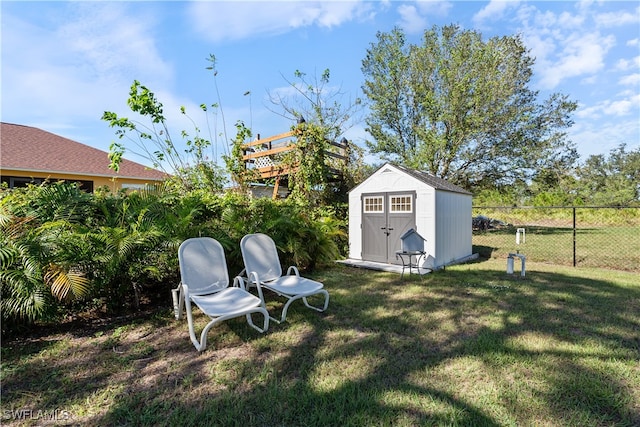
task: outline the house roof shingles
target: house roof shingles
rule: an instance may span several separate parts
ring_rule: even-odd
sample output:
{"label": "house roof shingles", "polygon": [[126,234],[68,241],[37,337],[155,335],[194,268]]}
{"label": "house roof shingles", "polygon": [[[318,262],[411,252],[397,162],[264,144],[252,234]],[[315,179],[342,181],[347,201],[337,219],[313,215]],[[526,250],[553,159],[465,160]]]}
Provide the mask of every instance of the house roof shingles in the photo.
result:
{"label": "house roof shingles", "polygon": [[411,169],[398,164],[391,164],[395,167],[414,177],[432,187],[438,190],[448,191],[451,192],[471,195],[472,193],[468,191],[463,188],[449,182],[443,179],[419,170]]}
{"label": "house roof shingles", "polygon": [[0,131],[0,169],[11,169],[23,171],[33,171],[49,173],[63,173],[94,176],[154,180],[161,180],[167,177],[165,173],[145,166],[135,162],[123,159],[118,173],[108,168],[109,162],[106,152],[34,127],[1,122]]}

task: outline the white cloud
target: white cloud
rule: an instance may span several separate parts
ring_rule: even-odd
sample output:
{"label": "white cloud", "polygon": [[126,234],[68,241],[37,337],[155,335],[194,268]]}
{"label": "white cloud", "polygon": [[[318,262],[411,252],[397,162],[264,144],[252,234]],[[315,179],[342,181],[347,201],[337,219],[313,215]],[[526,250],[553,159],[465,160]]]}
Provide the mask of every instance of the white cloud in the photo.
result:
{"label": "white cloud", "polygon": [[627,11],[623,11],[611,12],[596,14],[594,17],[594,21],[597,26],[607,28],[616,27],[628,24],[636,24],[640,23],[640,8],[636,8],[635,13]]}
{"label": "white cloud", "polygon": [[339,2],[305,1],[287,2],[255,1],[253,2],[194,2],[189,4],[188,15],[192,22],[196,31],[209,40],[216,42],[243,39],[257,36],[281,34],[297,28],[316,26],[323,28],[330,28],[338,26],[355,19],[367,19],[370,15],[372,3],[351,1]]}
{"label": "white cloud", "polygon": [[602,36],[597,33],[592,33],[588,34],[580,34],[572,35],[562,41],[563,47],[558,47],[557,56],[550,58],[544,58],[544,67],[540,67],[541,81],[541,85],[546,88],[555,88],[565,79],[573,77],[593,74],[603,69],[605,65],[605,55],[614,44],[615,40],[612,36]]}
{"label": "white cloud", "polygon": [[531,52],[532,56],[536,59],[538,63],[547,61],[547,57],[551,56],[556,51],[556,43],[552,37],[545,36],[542,32],[538,33],[533,32],[523,33],[523,41],[525,45]]}
{"label": "white cloud", "polygon": [[588,85],[595,84],[596,83],[598,79],[598,75],[595,74],[581,79],[580,82],[580,83],[584,85]]}
{"label": "white cloud", "polygon": [[640,73],[636,73],[625,76],[622,77],[619,82],[621,85],[625,85],[636,86],[640,85]]}
{"label": "white cloud", "polygon": [[566,30],[571,29],[581,28],[585,21],[586,17],[582,15],[574,15],[567,12],[563,12],[557,19],[557,23],[561,28]]}
{"label": "white cloud", "polygon": [[595,106],[583,106],[576,111],[575,116],[579,118],[590,119],[599,119],[602,115],[602,106],[597,105]]}
{"label": "white cloud", "polygon": [[506,12],[518,6],[519,1],[515,0],[514,1],[492,0],[486,6],[473,16],[472,20],[476,25],[481,26],[486,22],[496,21],[502,19]]}
{"label": "white cloud", "polygon": [[[592,2],[587,1],[578,3],[574,14],[566,11],[540,10],[530,5],[523,5],[516,13],[522,27],[521,31],[524,43],[531,51],[532,56],[536,58],[536,76],[539,80],[540,86],[544,89],[554,89],[567,80],[573,78],[579,78],[583,84],[592,84],[597,82],[596,74],[608,67],[607,62],[607,55],[617,42],[614,34],[604,33],[594,29],[592,8],[594,7]],[[623,62],[617,66],[624,66]]]}
{"label": "white cloud", "polygon": [[612,122],[597,122],[586,120],[577,123],[570,131],[569,136],[573,142],[577,145],[583,159],[591,155],[603,154],[609,152],[617,147],[622,143],[626,143],[628,148],[632,150],[640,148],[640,140],[638,140],[638,130],[637,119],[633,118],[628,120]]}
{"label": "white cloud", "polygon": [[400,20],[398,24],[408,34],[420,34],[428,28],[429,24],[429,17],[437,17],[446,16],[453,5],[450,1],[421,1],[410,2],[404,3],[397,7],[397,11],[400,16]]}
{"label": "white cloud", "polygon": [[605,100],[591,106],[580,108],[576,113],[576,117],[589,121],[591,119],[598,119],[604,116],[626,116],[632,113],[635,108],[636,112],[640,107],[640,94],[634,93],[635,94],[628,93],[626,98],[615,100]]}
{"label": "white cloud", "polygon": [[425,15],[437,17],[436,16],[442,17],[443,16],[447,16],[453,5],[451,1],[447,1],[443,0],[439,1],[425,0],[417,0],[415,4],[420,14]]}
{"label": "white cloud", "polygon": [[638,105],[639,95],[631,98],[609,102],[606,103],[603,110],[604,114],[610,116],[624,116],[630,114],[633,107]]}
{"label": "white cloud", "polygon": [[398,14],[400,15],[400,19],[399,26],[403,28],[406,33],[411,34],[416,34],[420,33],[424,31],[427,25],[427,19],[420,14],[415,6],[411,5],[405,5],[403,4],[397,8]]}
{"label": "white cloud", "polygon": [[139,68],[152,67],[161,73],[165,71],[162,62],[159,58],[153,40],[150,36],[151,16],[144,20],[133,19],[127,12],[126,8],[120,3],[85,3],[77,5],[77,15],[59,28],[56,32],[68,53],[76,55],[95,69],[96,74],[109,74],[129,68]]}
{"label": "white cloud", "polygon": [[620,58],[616,63],[614,69],[620,71],[627,71],[632,68],[640,68],[640,56],[639,56],[632,59]]}
{"label": "white cloud", "polygon": [[171,68],[160,58],[151,36],[150,21],[135,20],[130,14],[124,3],[70,3],[64,10],[64,19],[60,25],[51,27],[46,20],[28,24],[5,14],[3,18],[3,38],[16,43],[3,43],[3,64],[3,103],[14,117],[29,117],[31,121],[53,123],[57,125],[44,128],[52,131],[77,126],[81,120],[99,120],[103,112],[123,104],[133,78],[149,77],[161,82],[171,78]]}

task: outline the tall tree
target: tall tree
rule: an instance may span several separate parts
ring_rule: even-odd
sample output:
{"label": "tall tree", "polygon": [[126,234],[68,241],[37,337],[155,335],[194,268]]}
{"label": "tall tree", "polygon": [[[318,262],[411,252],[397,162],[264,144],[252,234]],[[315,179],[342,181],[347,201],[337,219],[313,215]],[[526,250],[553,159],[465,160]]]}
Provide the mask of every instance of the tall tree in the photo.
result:
{"label": "tall tree", "polygon": [[555,93],[543,102],[538,103],[538,92],[529,88],[534,61],[518,36],[495,37],[484,42],[480,33],[450,25],[425,31],[422,46],[408,44],[402,30],[395,28],[390,33],[377,33],[377,43],[372,43],[361,65],[365,78],[363,91],[369,101],[370,113],[366,120],[367,128],[374,140],[367,143],[371,151],[410,167],[421,169],[470,189],[498,187],[529,179],[537,170],[571,166],[577,158],[575,148],[566,136],[565,129],[572,125],[571,114],[578,106],[565,95]]}

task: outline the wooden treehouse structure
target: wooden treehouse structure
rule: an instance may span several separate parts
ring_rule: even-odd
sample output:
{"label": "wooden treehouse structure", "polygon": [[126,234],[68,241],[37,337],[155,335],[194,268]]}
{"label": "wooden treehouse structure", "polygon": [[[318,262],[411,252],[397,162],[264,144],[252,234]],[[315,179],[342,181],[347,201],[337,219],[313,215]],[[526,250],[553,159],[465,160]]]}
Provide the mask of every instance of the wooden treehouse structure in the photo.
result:
{"label": "wooden treehouse structure", "polygon": [[[287,153],[298,149],[297,142],[300,131],[290,131],[261,139],[259,133],[255,140],[241,145],[245,169],[255,171],[256,175],[255,182],[261,184],[273,183],[272,199],[277,199],[280,186],[287,187],[290,180],[298,169],[298,165],[283,161]],[[349,158],[349,143],[344,137],[340,142],[328,141],[328,149],[324,150],[325,162],[330,175],[328,181],[341,179],[342,173],[340,166],[346,164]]]}

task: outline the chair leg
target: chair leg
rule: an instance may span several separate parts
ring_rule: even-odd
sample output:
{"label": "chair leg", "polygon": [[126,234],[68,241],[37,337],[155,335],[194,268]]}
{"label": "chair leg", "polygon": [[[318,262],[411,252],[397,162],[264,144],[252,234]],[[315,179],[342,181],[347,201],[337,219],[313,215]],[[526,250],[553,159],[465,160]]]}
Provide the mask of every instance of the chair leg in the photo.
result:
{"label": "chair leg", "polygon": [[[211,328],[215,326],[218,323],[238,316],[236,315],[228,315],[214,318],[205,326],[201,332],[199,342],[195,332],[195,328],[191,308],[191,304],[187,301],[186,308],[190,338],[197,351],[201,352],[206,348],[207,342],[207,335]],[[254,324],[250,313],[246,314],[246,318],[250,326],[262,333],[268,330],[270,316],[268,314],[267,310],[261,307],[253,311],[252,313],[260,313],[264,316],[263,329],[260,328]]]}
{"label": "chair leg", "polygon": [[174,316],[176,320],[181,320],[184,312],[185,300],[183,287],[180,283],[177,289],[172,289],[172,296],[174,312]]}
{"label": "chair leg", "polygon": [[203,351],[206,346],[206,335],[209,329],[213,326],[214,322],[207,324],[201,334],[201,338],[199,343],[196,333],[194,323],[192,309],[190,301],[187,301],[185,305],[189,331],[190,338],[192,342],[195,347],[199,352]]}
{"label": "chair leg", "polygon": [[296,301],[295,300],[301,298],[299,297],[295,298],[289,298],[287,302],[285,304],[282,311],[280,323],[284,322],[286,319],[286,317],[288,309],[292,302]]}
{"label": "chair leg", "polygon": [[196,347],[196,348],[199,352],[203,351],[206,347],[207,341],[207,335],[209,331],[217,322],[220,318],[213,320],[206,325],[201,333],[201,337],[199,345],[192,337],[192,341]]}
{"label": "chair leg", "polygon": [[259,309],[253,312],[256,313],[260,313],[263,315],[264,319],[263,323],[263,327],[262,329],[255,325],[252,320],[251,313],[246,314],[246,318],[249,325],[261,333],[263,333],[267,331],[269,326],[269,321],[270,317],[266,309],[262,308]]}
{"label": "chair leg", "polygon": [[[281,320],[277,321],[278,320],[271,318],[278,323],[285,322],[288,309],[291,304],[298,299],[302,299],[306,307],[307,307],[316,311],[321,312],[325,311],[327,309],[329,302],[329,293],[324,289],[312,295],[305,296],[289,297],[284,295],[288,300],[284,306],[282,311]],[[312,306],[308,301],[306,297],[320,294],[325,295],[323,308]]]}
{"label": "chair leg", "polygon": [[307,297],[303,297],[303,301],[306,306],[319,312],[321,312],[325,311],[328,307],[329,301],[329,295],[327,291],[323,289],[323,290],[313,295],[323,294],[325,298],[324,299],[324,304],[322,309],[319,308],[314,306],[310,305],[307,300]]}

